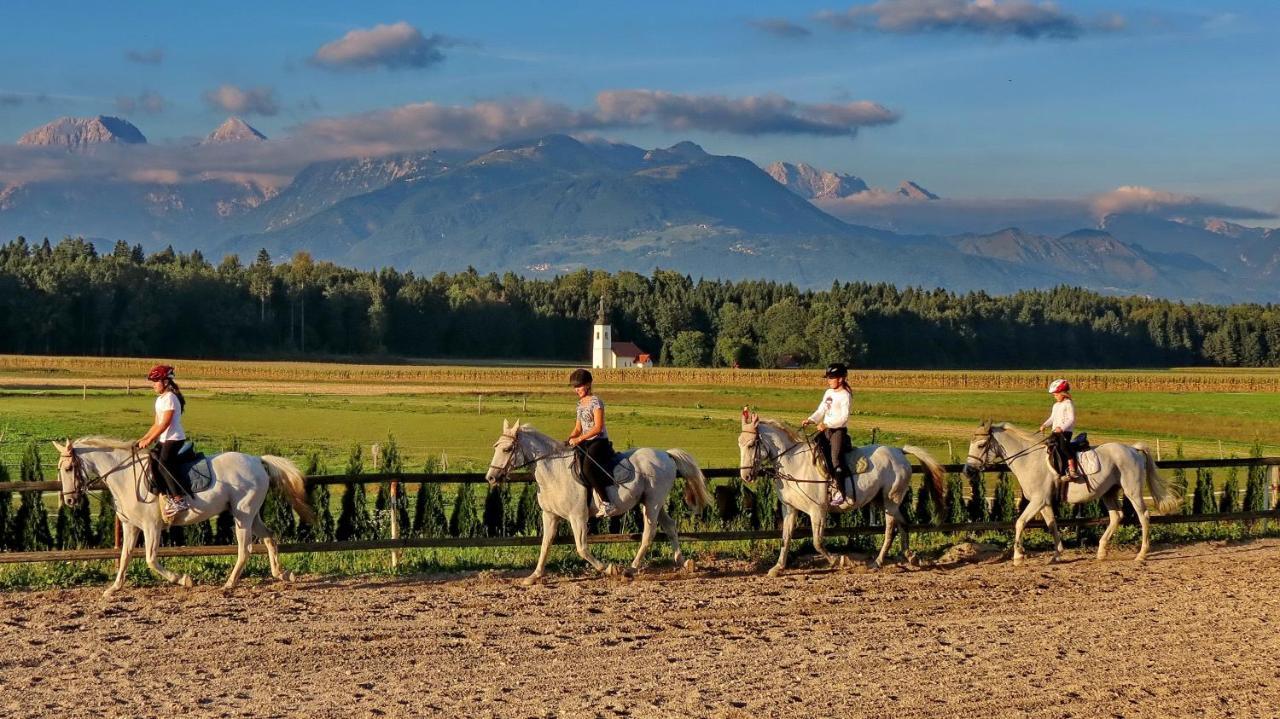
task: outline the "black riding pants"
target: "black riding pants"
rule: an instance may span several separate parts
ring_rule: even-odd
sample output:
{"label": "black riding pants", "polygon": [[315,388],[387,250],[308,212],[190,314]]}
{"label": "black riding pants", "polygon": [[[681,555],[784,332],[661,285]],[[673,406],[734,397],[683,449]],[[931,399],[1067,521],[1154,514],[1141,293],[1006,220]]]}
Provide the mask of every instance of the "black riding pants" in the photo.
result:
{"label": "black riding pants", "polygon": [[153,479],[153,490],[171,496],[180,496],[189,493],[178,479],[180,475],[180,469],[177,459],[180,450],[185,440],[158,441],[151,452]]}
{"label": "black riding pants", "polygon": [[1051,455],[1054,468],[1061,474],[1067,474],[1069,466],[1069,460],[1072,456],[1070,448],[1070,442],[1072,438],[1072,432],[1064,431],[1055,431],[1050,434],[1047,443],[1047,448]]}
{"label": "black riding pants", "polygon": [[595,437],[579,444],[574,448],[579,454],[579,461],[584,478],[591,487],[599,493],[601,497],[607,498],[606,489],[614,483],[605,468],[610,467],[613,461],[614,450],[608,438],[604,437]]}
{"label": "black riding pants", "polygon": [[835,477],[842,480],[849,475],[849,469],[844,465],[843,454],[850,445],[850,439],[846,427],[828,428],[814,438],[819,447],[823,460],[830,474]]}

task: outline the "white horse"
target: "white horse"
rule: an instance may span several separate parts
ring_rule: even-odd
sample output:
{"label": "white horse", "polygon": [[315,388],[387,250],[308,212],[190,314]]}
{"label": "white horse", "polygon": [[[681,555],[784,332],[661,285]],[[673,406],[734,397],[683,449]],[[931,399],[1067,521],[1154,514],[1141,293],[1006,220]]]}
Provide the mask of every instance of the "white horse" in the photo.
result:
{"label": "white horse", "polygon": [[[136,450],[131,442],[95,437],[86,437],[63,444],[53,443],[60,453],[59,465],[62,499],[67,506],[77,505],[89,490],[103,484],[111,493],[122,528],[121,554],[116,578],[103,594],[107,597],[124,586],[125,573],[139,530],[143,533],[145,560],[149,568],[169,582],[191,587],[191,577],[168,571],[157,559],[162,530],[167,526],[161,515],[159,497],[147,487],[147,455]],[[213,481],[209,488],[191,496],[191,509],[176,515],[173,525],[182,526],[208,520],[229,509],[234,520],[238,552],[237,559],[224,586],[229,589],[236,585],[250,553],[252,537],[257,534],[267,548],[272,575],[282,581],[292,581],[292,574],[282,569],[274,536],[258,515],[271,483],[275,483],[305,522],[313,522],[314,514],[307,503],[304,475],[290,460],[274,456],[258,457],[237,452],[223,452],[209,458]]]}
{"label": "white horse", "polygon": [[[532,465],[543,522],[541,549],[535,571],[522,582],[529,586],[541,581],[552,542],[560,519],[567,519],[572,529],[577,553],[597,571],[613,575],[614,569],[593,557],[586,541],[588,522],[592,514],[594,492],[581,481],[574,470],[574,451],[563,443],[519,422],[510,425],[504,420],[502,434],[494,444],[495,450],[486,478],[493,487],[513,471]],[[614,471],[616,487],[610,489],[610,500],[619,516],[639,504],[643,513],[642,537],[630,570],[639,570],[659,525],[672,543],[674,564],[687,569],[692,568],[692,562],[684,563],[675,522],[665,509],[666,501],[677,477],[686,478],[684,500],[697,511],[711,501],[704,476],[693,457],[681,449],[660,450],[641,448],[625,454],[629,460]]]}
{"label": "white horse", "polygon": [[[1141,443],[1130,445],[1112,442],[1101,445],[1090,451],[1096,454],[1096,463],[1089,457],[1082,457],[1079,465],[1086,476],[1086,482],[1070,482],[1065,500],[1072,504],[1101,499],[1109,514],[1109,523],[1099,542],[1097,559],[1104,560],[1109,543],[1121,520],[1121,492],[1131,502],[1141,525],[1141,547],[1135,561],[1145,560],[1149,550],[1149,513],[1143,494],[1144,483],[1150,490],[1159,512],[1167,512],[1181,505],[1181,498],[1170,489],[1159,473],[1146,445]],[[1053,535],[1055,544],[1053,562],[1061,559],[1063,544],[1051,505],[1053,493],[1058,491],[1058,473],[1049,465],[1047,447],[1044,439],[1006,423],[984,422],[975,433],[969,449],[964,473],[970,478],[994,464],[1005,463],[1012,471],[1028,504],[1016,521],[1013,554],[1014,564],[1020,564],[1024,558],[1022,536],[1026,523],[1039,512]]]}
{"label": "white horse", "polygon": [[870,463],[869,470],[853,477],[853,499],[836,509],[829,505],[828,482],[815,464],[812,446],[802,437],[777,421],[764,419],[744,409],[742,426],[738,441],[740,452],[740,476],[744,482],[751,483],[764,472],[770,475],[782,504],[782,537],[780,556],[768,574],[775,577],[786,567],[789,544],[800,511],[810,517],[815,550],[832,566],[848,564],[847,557],[830,554],[822,544],[827,514],[858,509],[874,501],[882,504],[885,512],[885,536],[878,555],[871,563],[874,568],[882,567],[896,530],[901,526],[903,555],[910,557],[908,528],[901,511],[901,504],[909,487],[912,470],[907,454],[916,457],[925,469],[929,489],[941,507],[945,470],[924,450],[915,446],[892,447],[880,445],[868,445],[860,448]]}

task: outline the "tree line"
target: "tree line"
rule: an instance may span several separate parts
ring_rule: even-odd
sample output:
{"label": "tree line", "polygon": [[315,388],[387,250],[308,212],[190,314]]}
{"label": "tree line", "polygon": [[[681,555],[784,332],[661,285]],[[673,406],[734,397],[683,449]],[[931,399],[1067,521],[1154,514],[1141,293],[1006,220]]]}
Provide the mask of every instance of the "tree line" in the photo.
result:
{"label": "tree line", "polygon": [[0,353],[224,358],[326,356],[361,357],[510,358],[585,361],[598,300],[605,299],[615,337],[633,341],[667,365],[766,367],[823,365],[838,359],[873,368],[1001,368],[1215,366],[1280,366],[1280,307],[1272,304],[1211,305],[1141,297],[1115,297],[1070,286],[997,295],[853,282],[813,291],[771,281],[696,280],[678,272],[660,269],[651,274],[581,270],[546,279],[465,271],[428,277],[389,268],[367,272],[312,259],[305,251],[279,263],[263,251],[248,265],[232,254],[213,264],[198,251],[179,253],[170,248],[147,255],[139,246],[118,241],[110,252],[99,252],[91,242],[78,238],[30,243],[20,238],[0,246]]}

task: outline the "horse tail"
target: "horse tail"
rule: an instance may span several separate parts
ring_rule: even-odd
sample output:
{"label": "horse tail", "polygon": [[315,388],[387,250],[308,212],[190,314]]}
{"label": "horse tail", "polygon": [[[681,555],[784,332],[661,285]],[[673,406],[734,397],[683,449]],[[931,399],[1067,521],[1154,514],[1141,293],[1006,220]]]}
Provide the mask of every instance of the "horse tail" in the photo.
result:
{"label": "horse tail", "polygon": [[1146,483],[1151,492],[1156,504],[1156,509],[1162,513],[1171,512],[1180,507],[1183,499],[1171,488],[1160,474],[1147,445],[1143,443],[1133,443],[1132,447],[1143,455],[1144,461],[1143,475]]}
{"label": "horse tail", "polygon": [[271,482],[280,490],[294,510],[304,522],[312,525],[316,519],[314,511],[307,502],[305,477],[299,468],[289,460],[278,456],[265,455],[259,457],[270,478]]}
{"label": "horse tail", "polygon": [[933,495],[937,508],[945,505],[945,471],[941,464],[925,450],[919,447],[909,445],[905,445],[900,448],[904,453],[914,457],[920,461],[923,467],[926,478],[925,484]]}
{"label": "horse tail", "polygon": [[678,476],[687,479],[684,491],[684,499],[687,504],[696,511],[700,511],[713,501],[706,483],[705,476],[693,457],[683,449],[667,449],[667,453],[675,463]]}

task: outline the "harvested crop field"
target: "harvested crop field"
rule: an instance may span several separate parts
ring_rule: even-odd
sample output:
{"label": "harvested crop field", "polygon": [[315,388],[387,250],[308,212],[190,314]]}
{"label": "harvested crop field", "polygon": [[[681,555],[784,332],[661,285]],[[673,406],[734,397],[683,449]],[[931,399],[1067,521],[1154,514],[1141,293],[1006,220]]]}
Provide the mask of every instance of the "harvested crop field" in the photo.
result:
{"label": "harvested crop field", "polygon": [[922,568],[832,572],[806,561],[779,579],[766,578],[742,561],[718,561],[687,577],[660,566],[631,581],[555,575],[543,586],[520,587],[513,576],[488,574],[409,578],[302,579],[296,584],[250,583],[229,594],[209,586],[128,588],[107,602],[97,588],[0,594],[0,715],[10,717],[220,716],[715,717],[1171,717],[1194,716],[1275,717],[1280,710],[1280,539],[1236,544],[1209,543],[1157,548],[1143,567],[1123,547],[1103,564],[1075,551],[1059,565],[1036,553],[1020,568],[1000,559]]}

